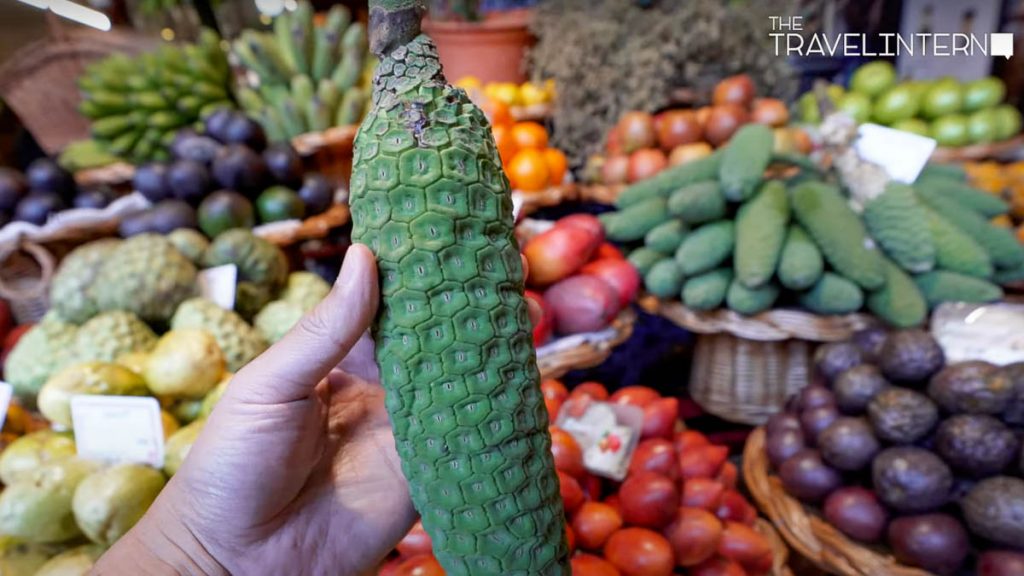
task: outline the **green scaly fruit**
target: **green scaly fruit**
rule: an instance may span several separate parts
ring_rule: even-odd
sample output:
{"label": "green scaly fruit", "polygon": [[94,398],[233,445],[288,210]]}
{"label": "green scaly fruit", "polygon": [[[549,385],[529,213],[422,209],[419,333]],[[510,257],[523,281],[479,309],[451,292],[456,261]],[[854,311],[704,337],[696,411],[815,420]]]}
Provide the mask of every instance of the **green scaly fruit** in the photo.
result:
{"label": "green scaly fruit", "polygon": [[890,325],[899,328],[909,328],[921,325],[927,317],[928,311],[928,305],[913,279],[897,265],[886,258],[884,262],[886,278],[884,286],[880,289],[870,293],[866,300],[867,308],[874,314]]}
{"label": "green scaly fruit", "polygon": [[[371,0],[370,9],[375,24],[371,44],[381,57],[374,81],[372,106],[356,136],[351,191],[353,238],[375,251],[381,276],[382,303],[374,331],[378,361],[397,448],[413,502],[434,542],[434,554],[449,576],[506,573],[564,575],[570,572],[562,503],[550,447],[547,416],[541,391],[525,297],[522,263],[514,234],[511,193],[486,117],[463,92],[445,82],[435,45],[419,31],[415,0]],[[462,197],[464,212],[437,200],[452,195]],[[447,134],[442,144],[430,137]]]}
{"label": "green scaly fruit", "polygon": [[804,229],[797,224],[792,224],[789,228],[780,257],[777,273],[779,281],[785,288],[796,291],[807,289],[817,283],[824,271],[824,260],[820,250]]}
{"label": "green scaly fruit", "polygon": [[735,223],[731,220],[722,220],[701,226],[688,235],[680,245],[674,256],[684,276],[694,276],[718,267],[727,261],[733,254],[735,243]]}
{"label": "green scaly fruit", "polygon": [[867,202],[862,215],[865,224],[872,237],[889,257],[907,271],[914,273],[926,272],[934,267],[936,262],[936,252],[924,205],[919,201],[913,187],[897,182],[888,182],[883,193]]}
{"label": "green scaly fruit", "polygon": [[756,196],[741,207],[736,215],[734,267],[736,279],[749,288],[756,288],[765,284],[774,276],[785,242],[789,217],[789,208],[787,194],[784,184],[779,181],[769,181],[764,184]]}
{"label": "green scaly fruit", "polygon": [[133,313],[122,311],[112,311],[98,314],[79,327],[72,353],[76,362],[85,362],[94,361],[111,362],[124,355],[139,352],[148,352],[156,344],[157,338],[153,330]]}
{"label": "green scaly fruit", "polygon": [[812,312],[825,315],[852,313],[860,309],[864,301],[864,295],[859,286],[843,277],[826,271],[821,278],[811,289],[800,296],[800,304]]}
{"label": "green scaly fruit", "polygon": [[155,323],[167,322],[179,304],[196,293],[196,267],[163,236],[152,234],[141,234],[122,241],[111,253],[109,259],[102,264],[92,284],[92,291],[98,309],[102,311],[122,310],[132,312],[145,321]]}
{"label": "green scaly fruit", "polygon": [[995,301],[1001,299],[1003,295],[1001,288],[985,280],[942,270],[930,272],[916,276],[914,280],[929,306],[933,308],[944,302],[963,302],[982,303]]}
{"label": "green scaly fruit", "polygon": [[120,239],[102,239],[81,246],[72,251],[62,260],[53,277],[50,289],[50,303],[61,317],[72,323],[78,324],[86,321],[97,313],[98,309],[91,292],[92,284],[102,263],[108,260],[113,251],[120,243]]}
{"label": "green scaly fruit", "polygon": [[28,407],[34,407],[36,403],[36,395],[50,377],[73,361],[72,355],[67,352],[73,348],[78,328],[55,317],[51,314],[26,332],[19,340],[8,356],[4,365],[5,380],[13,386],[15,395]]}
{"label": "green scaly fruit", "polygon": [[211,301],[201,298],[194,298],[181,303],[170,322],[171,330],[194,328],[206,330],[214,336],[227,361],[227,369],[231,372],[235,372],[265,350],[268,346],[266,339],[235,312],[221,308]]}
{"label": "green scaly fruit", "polygon": [[682,302],[689,308],[699,311],[709,311],[719,308],[726,301],[726,297],[733,279],[733,274],[731,269],[720,268],[695,276],[687,280],[683,287],[681,295]]}

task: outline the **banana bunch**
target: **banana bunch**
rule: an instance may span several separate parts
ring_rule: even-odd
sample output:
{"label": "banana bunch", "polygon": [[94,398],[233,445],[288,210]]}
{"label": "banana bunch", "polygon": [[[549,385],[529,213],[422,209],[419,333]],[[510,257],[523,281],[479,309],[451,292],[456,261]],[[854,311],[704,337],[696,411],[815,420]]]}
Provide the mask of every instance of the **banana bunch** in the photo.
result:
{"label": "banana bunch", "polygon": [[91,64],[77,80],[83,96],[80,111],[91,120],[92,137],[111,154],[136,162],[169,159],[168,147],[178,129],[195,123],[208,112],[223,106],[234,107],[230,93],[230,71],[226,55],[220,46],[220,38],[211,30],[203,30],[196,44],[167,44],[154,51],[135,57],[118,54]]}
{"label": "banana bunch", "polygon": [[245,31],[233,44],[232,50],[252,84],[238,90],[238,101],[250,115],[259,119],[271,141],[287,140],[304,133],[322,131],[331,127],[356,124],[363,118],[369,94],[367,77],[373,61],[367,56],[368,46],[365,27],[360,22],[352,22],[349,10],[341,5],[333,5],[321,25],[314,25],[313,10],[308,2],[302,1],[292,13],[285,12],[275,18],[272,32]]}

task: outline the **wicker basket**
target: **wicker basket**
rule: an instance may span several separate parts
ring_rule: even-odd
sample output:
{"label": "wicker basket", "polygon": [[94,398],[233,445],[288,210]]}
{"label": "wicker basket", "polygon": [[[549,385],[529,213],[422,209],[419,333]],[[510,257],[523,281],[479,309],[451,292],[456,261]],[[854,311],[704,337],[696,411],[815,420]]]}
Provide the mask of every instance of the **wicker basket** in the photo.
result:
{"label": "wicker basket", "polygon": [[350,211],[348,205],[343,203],[336,203],[323,213],[303,220],[291,220],[260,225],[252,230],[256,235],[262,237],[279,246],[286,246],[302,241],[323,238],[333,229],[346,225],[350,220]]}
{"label": "wicker basket", "polygon": [[929,572],[905,566],[899,563],[890,555],[868,548],[849,539],[820,517],[810,512],[803,504],[786,494],[778,477],[771,474],[765,451],[765,431],[759,428],[750,435],[745,446],[742,463],[744,480],[755,502],[792,549],[826,572],[843,576],[930,576]]}
{"label": "wicker basket", "polygon": [[1024,148],[1024,135],[1019,135],[1010,139],[989,144],[978,144],[956,148],[937,148],[933,153],[931,160],[937,162],[953,163],[991,159],[1007,159],[1019,154]]}
{"label": "wicker basket", "polygon": [[538,350],[537,364],[543,378],[557,378],[572,370],[590,368],[599,365],[609,357],[614,347],[627,340],[632,334],[637,317],[636,312],[630,307],[621,312],[607,329],[596,333],[566,337],[543,346]]}
{"label": "wicker basket", "polygon": [[793,576],[793,571],[788,567],[789,551],[786,543],[768,521],[758,517],[753,528],[767,539],[771,547],[773,556],[772,569],[768,574],[771,576]]}
{"label": "wicker basket", "polygon": [[517,190],[512,191],[513,204],[519,208],[517,213],[520,217],[529,215],[543,208],[558,206],[564,202],[574,201],[578,198],[578,188],[573,182],[557,186],[552,186],[544,190],[535,192],[528,192]]}
{"label": "wicker basket", "polygon": [[858,314],[842,316],[819,316],[798,310],[777,309],[748,318],[729,310],[702,312],[690,310],[678,302],[663,302],[649,295],[640,299],[640,306],[649,312],[662,315],[682,327],[698,334],[689,387],[690,396],[706,411],[726,420],[751,425],[761,424],[781,408],[790,396],[810,383],[812,343],[843,340],[851,336],[853,332],[872,323],[871,317]]}
{"label": "wicker basket", "polygon": [[353,125],[332,128],[322,132],[313,132],[300,135],[292,139],[292,144],[295,149],[304,159],[307,169],[314,170],[338,182],[348,183],[351,176],[353,157],[354,141],[358,126]]}

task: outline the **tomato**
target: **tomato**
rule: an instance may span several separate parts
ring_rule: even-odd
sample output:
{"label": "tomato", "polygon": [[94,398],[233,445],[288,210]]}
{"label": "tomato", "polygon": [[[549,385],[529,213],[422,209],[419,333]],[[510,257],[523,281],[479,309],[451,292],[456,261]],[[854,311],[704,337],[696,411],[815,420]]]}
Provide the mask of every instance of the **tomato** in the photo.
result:
{"label": "tomato", "polygon": [[920,105],[920,99],[916,90],[910,86],[898,85],[891,88],[881,95],[873,106],[872,117],[876,122],[887,125],[914,117],[917,113]]}
{"label": "tomato", "polygon": [[748,115],[745,109],[735,105],[725,104],[713,106],[708,116],[705,127],[705,139],[713,146],[720,146],[729,140],[738,128],[748,121]]}
{"label": "tomato", "polygon": [[540,387],[544,398],[548,398],[557,399],[563,401],[568,398],[569,392],[563,383],[555,379],[545,379],[541,382]]}
{"label": "tomato", "polygon": [[624,521],[616,508],[605,503],[595,502],[584,502],[572,518],[571,525],[576,538],[577,545],[582,549],[599,550],[613,533],[622,527]]}
{"label": "tomato", "polygon": [[550,185],[555,186],[563,184],[568,170],[568,161],[564,153],[560,150],[553,148],[547,148],[543,150],[544,157],[548,168]]}
{"label": "tomato", "polygon": [[672,443],[662,438],[651,438],[640,442],[633,454],[629,467],[629,475],[646,471],[660,474],[674,480],[678,479],[679,474],[678,467],[678,461]]}
{"label": "tomato", "polygon": [[744,566],[752,566],[762,562],[765,556],[771,557],[771,547],[767,540],[760,534],[752,528],[742,523],[730,521],[725,521],[724,526],[718,546],[718,553],[724,557],[734,560]]}
{"label": "tomato", "polygon": [[661,528],[671,522],[679,503],[679,492],[676,482],[666,476],[652,472],[639,472],[626,477],[619,490],[619,494],[624,521],[628,524],[656,528]]}
{"label": "tomato", "polygon": [[682,145],[700,142],[702,138],[702,128],[693,111],[687,110],[670,110],[659,115],[657,123],[657,136],[658,144],[663,150],[670,151]]}
{"label": "tomato", "polygon": [[712,100],[715,105],[722,105],[729,104],[744,107],[748,106],[754,98],[755,90],[753,82],[749,76],[745,74],[740,74],[725,78],[716,85],[713,92]]}
{"label": "tomato", "polygon": [[512,138],[511,129],[508,125],[496,125],[492,127],[492,132],[500,158],[502,162],[503,166],[507,166],[515,156],[519,149]]}
{"label": "tomato", "polygon": [[718,508],[715,513],[721,520],[738,522],[749,525],[753,524],[757,516],[756,510],[749,504],[743,495],[736,491],[727,489],[721,496]]}
{"label": "tomato", "polygon": [[604,499],[604,503],[612,507],[621,515],[622,511],[621,503],[619,495],[616,493],[610,495]]}
{"label": "tomato", "polygon": [[677,565],[685,567],[697,565],[713,556],[718,549],[723,529],[721,521],[711,513],[704,509],[683,507],[678,510],[676,518],[665,530],[665,535],[672,547]]}
{"label": "tomato", "polygon": [[569,277],[590,260],[592,255],[602,241],[602,237],[581,227],[571,226],[555,226],[529,239],[525,244],[522,251],[526,259],[529,270],[528,283],[532,286],[544,287]]}
{"label": "tomato", "polygon": [[699,143],[688,144],[676,147],[672,149],[668,159],[669,166],[676,166],[690,162],[707,156],[711,154],[713,150],[709,144],[705,142],[697,142]]}
{"label": "tomato", "polygon": [[557,422],[558,416],[564,403],[564,401],[552,398],[545,398],[544,401],[546,410],[549,416],[549,422],[553,423]]}
{"label": "tomato", "polygon": [[548,147],[548,135],[546,130],[541,124],[532,121],[516,122],[512,127],[512,138],[518,148],[522,150],[527,149],[542,150]]}
{"label": "tomato", "polygon": [[619,156],[624,154],[622,141],[618,125],[611,128],[607,134],[605,144],[605,150],[609,156]]}
{"label": "tomato", "polygon": [[590,214],[579,213],[566,216],[554,222],[556,227],[566,227],[579,228],[588,232],[594,240],[598,247],[605,242],[605,231],[602,223],[597,217]]}
{"label": "tomato", "polygon": [[624,308],[632,302],[639,290],[641,281],[639,274],[633,265],[629,262],[620,258],[613,258],[609,259],[596,259],[583,266],[578,273],[595,276],[609,284],[617,294],[620,307]]}
{"label": "tomato", "polygon": [[571,515],[574,512],[584,503],[585,497],[582,489],[576,479],[562,471],[558,470],[557,472],[560,484],[560,493],[566,513]]}
{"label": "tomato", "polygon": [[656,142],[656,133],[653,116],[645,112],[634,111],[623,114],[617,125],[617,134],[622,146],[622,150],[628,154],[640,149],[653,147]]}
{"label": "tomato", "polygon": [[593,261],[602,260],[617,259],[621,260],[625,257],[617,247],[610,243],[604,241],[595,253]]}
{"label": "tomato", "polygon": [[679,414],[679,402],[677,398],[660,398],[650,403],[644,407],[644,412],[641,438],[672,438]]}
{"label": "tomato", "polygon": [[674,439],[674,445],[677,453],[682,454],[692,448],[709,445],[709,440],[700,432],[693,430],[683,430],[676,433]]}
{"label": "tomato", "polygon": [[682,506],[689,507],[699,508],[713,512],[717,511],[726,488],[719,480],[708,478],[692,478],[685,481],[683,488],[682,502]]}
{"label": "tomato", "polygon": [[561,470],[574,477],[578,478],[582,476],[585,472],[583,464],[583,455],[582,450],[576,440],[567,432],[552,425],[549,429],[552,440],[552,446],[551,448],[555,464],[557,470]]}
{"label": "tomato", "polygon": [[404,559],[397,557],[396,558],[392,558],[384,562],[377,573],[377,576],[395,576],[396,572]]}
{"label": "tomato", "polygon": [[566,534],[566,539],[569,552],[570,556],[574,553],[576,549],[576,541],[575,534],[572,529],[568,522],[565,526]]}
{"label": "tomato", "polygon": [[763,124],[774,127],[780,127],[786,125],[789,119],[789,114],[788,109],[783,101],[773,98],[762,98],[754,100],[751,115],[751,121],[757,123]]}
{"label": "tomato", "polygon": [[584,382],[576,386],[572,391],[570,396],[579,395],[589,396],[591,399],[599,401],[606,401],[610,398],[608,392],[605,386],[599,383],[590,381],[591,382]]}
{"label": "tomato", "polygon": [[627,169],[627,182],[632,183],[647,179],[655,175],[664,169],[668,164],[668,159],[664,152],[659,149],[653,148],[645,148],[633,152],[629,157],[629,161]]}
{"label": "tomato", "polygon": [[601,181],[607,185],[625,184],[628,180],[629,162],[629,156],[621,155],[612,155],[607,158],[601,168]]}
{"label": "tomato", "polygon": [[549,176],[547,164],[542,151],[532,149],[519,149],[508,164],[506,171],[513,188],[519,190],[527,192],[534,192],[546,189],[549,185]]}
{"label": "tomato", "polygon": [[418,555],[405,560],[400,564],[395,572],[395,576],[445,576],[445,572],[441,566],[433,556],[429,555]]}
{"label": "tomato", "polygon": [[635,385],[621,388],[611,395],[610,402],[620,404],[637,406],[642,408],[662,397],[656,390],[645,386]]}
{"label": "tomato", "polygon": [[722,557],[713,557],[702,563],[691,568],[688,572],[689,576],[747,576],[746,573],[740,565],[733,561]]}
{"label": "tomato", "polygon": [[896,73],[892,64],[883,60],[875,60],[861,66],[854,71],[850,83],[850,89],[870,98],[881,94],[896,83]]}
{"label": "tomato", "polygon": [[729,489],[735,489],[738,479],[738,471],[736,465],[729,461],[726,461],[723,465],[718,475],[718,479],[722,484],[724,486]]}
{"label": "tomato", "polygon": [[606,559],[622,572],[623,576],[669,576],[673,573],[674,563],[672,549],[668,541],[659,533],[643,528],[626,528],[615,532],[604,546],[604,554]]}
{"label": "tomato", "polygon": [[963,90],[959,82],[950,78],[944,78],[933,83],[929,89],[925,92],[921,106],[921,110],[926,118],[934,119],[960,112],[963,106]]}
{"label": "tomato", "polygon": [[581,553],[571,557],[571,568],[573,576],[621,576],[621,573],[611,564],[602,558],[589,554]]}
{"label": "tomato", "polygon": [[713,445],[706,445],[692,448],[681,453],[679,457],[681,477],[685,479],[700,477],[713,478],[717,476],[728,455],[728,447]]}
{"label": "tomato", "polygon": [[432,554],[431,539],[424,529],[421,522],[417,521],[407,535],[396,545],[396,549],[401,556],[408,557],[424,554]]}

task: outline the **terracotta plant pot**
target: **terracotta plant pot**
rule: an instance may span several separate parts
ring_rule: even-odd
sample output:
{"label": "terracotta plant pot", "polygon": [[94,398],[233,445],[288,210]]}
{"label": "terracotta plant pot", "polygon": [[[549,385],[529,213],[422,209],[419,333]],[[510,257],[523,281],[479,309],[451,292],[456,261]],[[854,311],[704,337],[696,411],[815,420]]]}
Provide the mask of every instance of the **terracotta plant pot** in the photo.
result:
{"label": "terracotta plant pot", "polygon": [[483,82],[510,82],[521,83],[527,79],[523,62],[526,50],[534,40],[527,27],[533,12],[528,9],[489,12],[481,22],[433,21],[428,17],[423,20],[423,29],[435,42],[448,80],[454,82],[465,76],[475,76]]}

